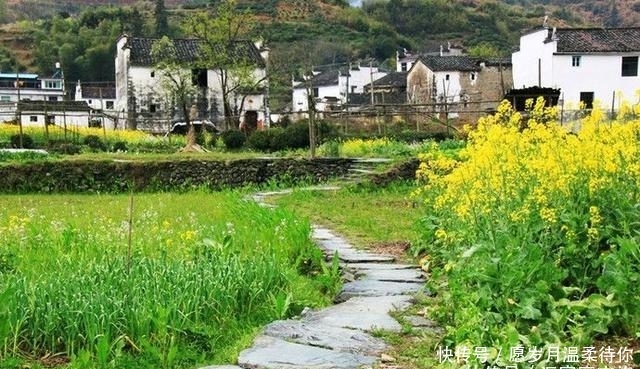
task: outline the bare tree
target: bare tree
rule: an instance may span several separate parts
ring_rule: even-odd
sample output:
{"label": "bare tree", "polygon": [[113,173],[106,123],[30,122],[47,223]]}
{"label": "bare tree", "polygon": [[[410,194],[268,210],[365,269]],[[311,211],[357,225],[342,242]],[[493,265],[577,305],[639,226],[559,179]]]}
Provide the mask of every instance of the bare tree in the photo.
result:
{"label": "bare tree", "polygon": [[177,107],[182,113],[188,128],[187,141],[184,151],[202,151],[203,149],[196,143],[195,134],[195,128],[192,123],[193,116],[191,107],[195,101],[196,89],[192,81],[192,72],[184,62],[179,59],[175,44],[166,35],[153,43],[151,51],[151,56],[154,61],[154,67],[159,73],[161,89]]}
{"label": "bare tree", "polygon": [[223,113],[225,118],[226,128],[237,128],[239,121],[237,113],[242,111],[246,97],[249,93],[257,90],[267,78],[266,73],[256,73],[257,67],[265,67],[264,62],[261,57],[256,64],[255,46],[247,40],[252,32],[252,28],[256,21],[251,13],[244,11],[239,11],[236,6],[236,0],[222,0],[213,13],[201,12],[190,15],[183,24],[185,33],[199,40],[199,57],[197,62],[199,68],[215,71],[219,82]]}

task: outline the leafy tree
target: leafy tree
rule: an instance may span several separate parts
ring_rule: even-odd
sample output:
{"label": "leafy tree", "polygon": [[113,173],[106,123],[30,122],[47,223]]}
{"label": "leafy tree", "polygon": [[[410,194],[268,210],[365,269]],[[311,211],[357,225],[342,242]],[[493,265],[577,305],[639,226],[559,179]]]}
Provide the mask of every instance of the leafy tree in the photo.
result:
{"label": "leafy tree", "polygon": [[200,40],[200,57],[197,64],[198,68],[214,70],[219,81],[223,112],[227,128],[238,128],[239,118],[235,113],[242,111],[246,96],[245,91],[255,90],[267,77],[254,76],[256,66],[242,54],[247,52],[237,41],[244,40],[251,36],[256,21],[251,13],[244,11],[239,11],[236,6],[236,0],[223,0],[212,14],[205,12],[196,13],[187,17],[184,23],[185,33]]}
{"label": "leafy tree", "polygon": [[196,89],[192,81],[192,77],[191,72],[178,57],[178,53],[174,42],[166,36],[152,43],[151,56],[154,61],[154,68],[158,71],[160,80],[160,86],[167,99],[175,104],[182,113],[188,128],[187,141],[184,151],[197,151],[202,150],[196,142],[195,128],[191,123],[191,119],[193,115],[190,107],[195,99]]}
{"label": "leafy tree", "polygon": [[477,57],[500,57],[501,53],[498,48],[496,48],[493,44],[486,42],[482,42],[478,44],[469,48],[468,51],[469,55]]}
{"label": "leafy tree", "polygon": [[155,32],[156,36],[161,37],[169,34],[169,29],[168,18],[164,0],[156,0],[155,3],[154,15],[155,19]]}

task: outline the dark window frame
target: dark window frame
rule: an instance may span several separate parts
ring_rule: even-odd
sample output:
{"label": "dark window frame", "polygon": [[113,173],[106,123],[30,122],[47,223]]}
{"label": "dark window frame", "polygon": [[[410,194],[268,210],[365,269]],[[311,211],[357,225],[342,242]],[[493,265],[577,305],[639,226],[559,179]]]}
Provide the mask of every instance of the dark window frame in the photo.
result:
{"label": "dark window frame", "polygon": [[638,62],[639,56],[623,56],[621,63],[621,76],[625,77],[632,76],[638,76]]}
{"label": "dark window frame", "polygon": [[581,56],[579,55],[573,55],[572,58],[572,67],[580,67],[581,65]]}

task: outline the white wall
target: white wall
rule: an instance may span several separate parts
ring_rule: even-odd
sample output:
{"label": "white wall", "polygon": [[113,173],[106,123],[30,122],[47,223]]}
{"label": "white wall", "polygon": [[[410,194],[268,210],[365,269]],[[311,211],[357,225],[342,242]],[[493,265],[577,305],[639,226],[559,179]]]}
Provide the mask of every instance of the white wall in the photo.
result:
{"label": "white wall", "polygon": [[[614,93],[621,92],[625,100],[636,102],[635,93],[640,87],[640,76],[621,77],[622,56],[639,56],[640,52],[633,54],[607,55],[580,55],[580,66],[572,67],[572,55],[553,55],[553,79],[555,83],[550,87],[560,88],[566,107],[571,108],[577,108],[580,100],[580,92],[594,92],[594,100],[600,102],[603,106],[610,110]],[[619,106],[618,96],[616,98],[615,109]]]}
{"label": "white wall", "polygon": [[[69,127],[80,127],[87,128],[89,125],[89,112],[50,112],[46,114],[55,116],[54,121],[55,125],[62,127],[66,126]],[[24,111],[21,115],[22,126],[44,127],[45,123],[45,115],[41,112],[32,112]],[[35,116],[35,121],[30,120]]]}
{"label": "white wall", "polygon": [[520,39],[519,51],[512,53],[512,59],[514,88],[522,88],[526,87],[539,86],[541,81],[541,87],[553,87],[553,81],[552,77],[553,73],[552,55],[556,50],[557,42],[543,43],[548,35],[548,29],[542,28],[522,36]]}

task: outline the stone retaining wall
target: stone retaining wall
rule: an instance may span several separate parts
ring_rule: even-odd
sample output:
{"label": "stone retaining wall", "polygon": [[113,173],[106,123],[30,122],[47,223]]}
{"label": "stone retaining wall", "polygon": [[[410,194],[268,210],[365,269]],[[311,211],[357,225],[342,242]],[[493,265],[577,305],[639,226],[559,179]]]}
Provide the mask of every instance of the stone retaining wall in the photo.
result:
{"label": "stone retaining wall", "polygon": [[284,159],[248,159],[228,161],[203,160],[153,161],[138,162],[134,161],[77,161],[41,162],[0,166],[0,192],[5,193],[116,193],[130,191],[182,191],[195,188],[220,189],[263,184],[273,180],[285,180],[293,183],[300,182],[314,183],[346,175],[353,163],[352,159],[330,158],[302,159],[283,158]]}

